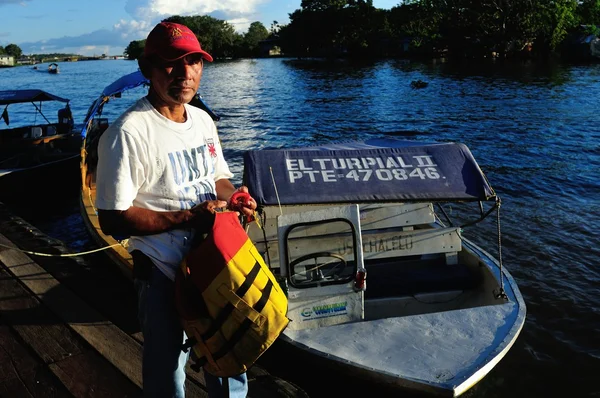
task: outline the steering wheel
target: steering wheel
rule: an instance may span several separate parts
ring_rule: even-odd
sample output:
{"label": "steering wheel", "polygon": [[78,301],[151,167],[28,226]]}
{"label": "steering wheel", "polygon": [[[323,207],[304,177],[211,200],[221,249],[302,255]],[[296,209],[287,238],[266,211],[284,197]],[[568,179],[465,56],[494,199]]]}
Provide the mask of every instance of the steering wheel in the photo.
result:
{"label": "steering wheel", "polygon": [[[310,253],[297,258],[289,263],[291,269],[296,265],[306,260],[315,259],[315,266],[302,272],[309,272],[316,271],[318,272],[320,268],[330,264],[335,263],[335,265],[328,270],[326,274],[322,274],[321,278],[325,278],[336,275],[335,271],[341,266],[342,269],[346,267],[347,263],[344,257],[336,253],[328,252],[317,252],[313,253]],[[316,260],[321,257],[326,258],[331,258],[336,259],[319,264]],[[292,276],[296,275],[298,273],[294,273]]]}

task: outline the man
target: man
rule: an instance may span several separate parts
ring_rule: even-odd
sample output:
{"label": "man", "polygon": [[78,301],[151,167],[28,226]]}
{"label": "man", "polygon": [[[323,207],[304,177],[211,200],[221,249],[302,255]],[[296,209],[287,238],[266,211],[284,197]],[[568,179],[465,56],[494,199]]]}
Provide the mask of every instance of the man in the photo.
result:
{"label": "man", "polygon": [[58,132],[61,134],[66,134],[71,133],[74,125],[74,122],[71,110],[68,101],[65,107],[58,110]]}
{"label": "man", "polygon": [[[210,230],[214,219],[214,211],[227,206],[228,201],[236,190],[229,180],[233,176],[224,158],[214,122],[207,113],[188,104],[198,90],[203,70],[203,59],[212,63],[213,57],[203,50],[194,33],[183,25],[163,22],[154,27],[148,36],[143,55],[139,61],[140,70],[150,81],[149,95],[139,100],[112,124],[99,141],[97,179],[97,205],[100,225],[104,233],[116,236],[130,236],[129,246],[134,262],[134,282],[138,295],[139,317],[144,337],[143,366],[144,397],[183,397],[187,356],[181,349],[185,337],[174,302],[174,285],[175,271],[188,252],[196,233]],[[205,377],[210,396],[245,397],[247,392],[246,374],[223,380],[205,373]],[[241,212],[251,215],[257,204],[252,199]],[[247,188],[241,187],[237,191],[247,192]]]}

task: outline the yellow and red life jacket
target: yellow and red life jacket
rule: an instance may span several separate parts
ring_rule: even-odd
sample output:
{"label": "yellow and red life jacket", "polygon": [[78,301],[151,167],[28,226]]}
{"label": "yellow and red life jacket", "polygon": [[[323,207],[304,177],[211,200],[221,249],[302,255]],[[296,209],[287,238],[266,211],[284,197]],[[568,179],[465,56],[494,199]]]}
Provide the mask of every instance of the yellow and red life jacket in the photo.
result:
{"label": "yellow and red life jacket", "polygon": [[202,367],[214,376],[229,377],[243,373],[269,348],[289,323],[287,316],[287,297],[242,227],[235,212],[216,213],[213,229],[200,245],[192,249],[176,275],[176,303],[188,340],[184,346],[184,350],[192,348],[197,359],[192,368],[197,371]]}

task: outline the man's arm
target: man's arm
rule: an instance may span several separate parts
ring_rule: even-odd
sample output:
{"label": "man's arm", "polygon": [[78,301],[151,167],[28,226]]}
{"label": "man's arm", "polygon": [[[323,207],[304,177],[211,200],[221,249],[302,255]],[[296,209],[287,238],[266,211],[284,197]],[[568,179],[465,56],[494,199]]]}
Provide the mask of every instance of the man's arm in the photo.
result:
{"label": "man's arm", "polygon": [[217,197],[217,199],[222,200],[228,202],[231,197],[236,190],[232,183],[226,178],[222,178],[215,182]]}
{"label": "man's arm", "polygon": [[194,227],[200,230],[209,229],[212,225],[214,218],[214,213],[215,209],[225,207],[226,202],[216,200],[204,202],[190,210],[159,212],[132,206],[128,209],[124,211],[110,210],[98,210],[98,217],[102,232],[108,235],[133,236],[140,236],[156,234],[180,228],[187,228]]}

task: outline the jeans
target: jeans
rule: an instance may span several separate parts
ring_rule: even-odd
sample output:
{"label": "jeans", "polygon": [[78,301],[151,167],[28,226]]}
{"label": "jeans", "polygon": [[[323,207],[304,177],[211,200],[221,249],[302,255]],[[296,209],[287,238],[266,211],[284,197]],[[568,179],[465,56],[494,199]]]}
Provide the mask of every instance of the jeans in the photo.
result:
{"label": "jeans", "polygon": [[[180,322],[174,300],[174,283],[159,270],[153,266],[148,280],[135,278],[134,283],[138,296],[138,316],[144,338],[142,371],[143,375],[143,391],[144,397],[168,398],[166,397],[185,398],[185,367],[189,354],[182,352],[181,348],[186,338]],[[248,388],[246,373],[234,377],[223,379],[204,372],[209,398],[243,398],[247,396]]]}

